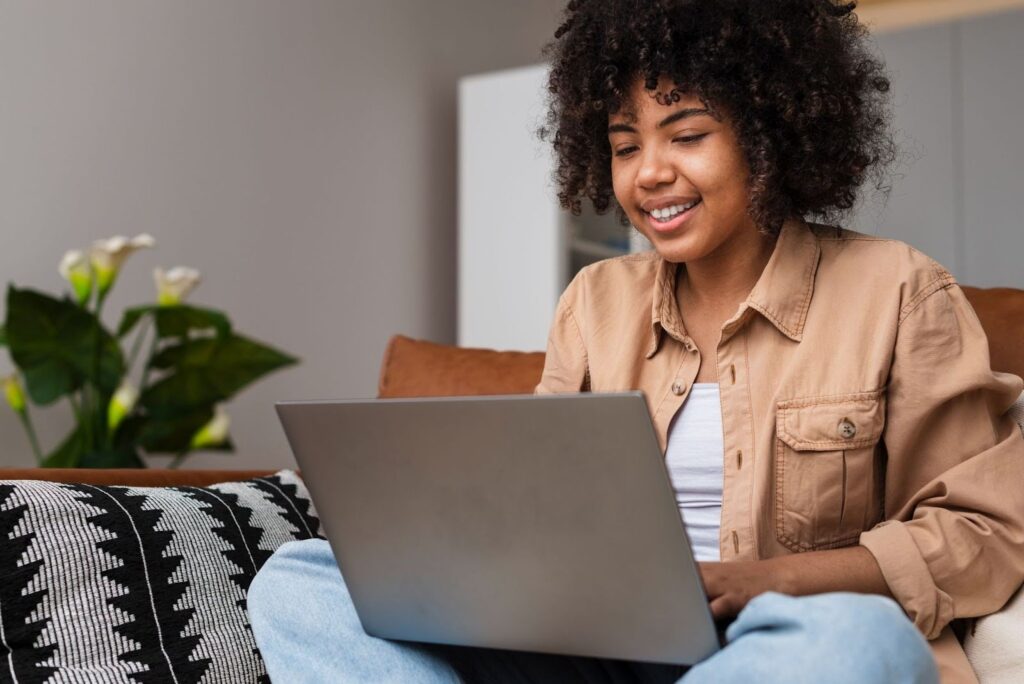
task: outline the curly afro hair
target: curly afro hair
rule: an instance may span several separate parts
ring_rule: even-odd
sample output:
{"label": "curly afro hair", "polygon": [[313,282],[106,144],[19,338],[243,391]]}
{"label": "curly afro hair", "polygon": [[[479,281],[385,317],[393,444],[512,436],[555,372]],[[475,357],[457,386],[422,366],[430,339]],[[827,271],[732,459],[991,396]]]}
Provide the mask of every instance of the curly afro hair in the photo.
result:
{"label": "curly afro hair", "polygon": [[552,64],[549,77],[550,107],[542,136],[552,141],[556,154],[555,178],[562,206],[579,215],[583,197],[589,198],[598,213],[606,213],[612,201],[611,152],[607,135],[608,117],[627,108],[630,89],[638,77],[653,91],[661,75],[700,98],[712,112],[727,112],[750,168],[748,212],[763,232],[777,233],[786,217],[811,215],[836,222],[856,204],[858,189],[868,177],[882,190],[886,166],[895,158],[895,146],[889,132],[889,83],[882,64],[869,52],[866,30],[853,13],[855,3],[838,4],[832,0],[570,0],[554,41],[544,49]]}

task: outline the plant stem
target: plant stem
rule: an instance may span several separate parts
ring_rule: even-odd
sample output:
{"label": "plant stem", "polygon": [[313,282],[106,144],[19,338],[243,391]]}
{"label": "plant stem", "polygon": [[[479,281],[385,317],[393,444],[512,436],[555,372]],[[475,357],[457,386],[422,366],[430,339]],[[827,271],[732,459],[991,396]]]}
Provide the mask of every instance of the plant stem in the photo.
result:
{"label": "plant stem", "polygon": [[[87,384],[83,384],[81,391],[81,401],[77,408],[76,415],[81,429],[84,444],[91,447],[92,443],[92,419],[90,413],[89,388]],[[73,399],[71,404],[75,406]],[[73,397],[69,393],[69,398]]]}
{"label": "plant stem", "polygon": [[100,313],[105,299],[105,293],[98,298],[95,312],[92,357],[92,393],[95,399],[93,411],[91,415],[94,430],[93,438],[90,442],[91,448],[100,449],[102,443],[106,443],[106,407],[102,401],[103,395],[100,378],[101,356],[100,341],[102,337],[103,329]]}
{"label": "plant stem", "polygon": [[108,449],[112,449],[114,445],[115,431],[110,429],[106,414],[101,419],[103,424],[104,434],[104,446]]}
{"label": "plant stem", "polygon": [[156,350],[159,340],[159,335],[154,334],[150,345],[139,386],[139,390],[140,394],[143,393],[146,387],[151,368],[152,360]]}
{"label": "plant stem", "polygon": [[140,323],[140,327],[133,344],[126,367],[126,373],[129,372],[134,365],[136,360],[146,333],[148,330],[148,325],[151,317],[148,314]]}
{"label": "plant stem", "polygon": [[95,390],[97,398],[97,410],[94,414],[96,431],[96,449],[100,448],[102,444],[107,441],[107,422],[106,418],[107,412],[107,406],[101,401],[103,396],[98,387]]}
{"label": "plant stem", "polygon": [[101,312],[107,296],[109,292],[109,288],[104,292],[97,294],[96,304],[94,313],[97,321],[100,321]]}
{"label": "plant stem", "polygon": [[39,443],[38,438],[33,426],[26,407],[25,411],[18,413],[21,419],[26,431],[32,448],[38,464],[42,465],[43,455]]}
{"label": "plant stem", "polygon": [[188,450],[185,450],[178,453],[172,460],[169,465],[169,469],[178,469],[182,463],[189,454]]}
{"label": "plant stem", "polygon": [[87,439],[86,442],[88,448],[94,450],[99,448],[99,442],[100,436],[97,430],[97,415],[100,411],[100,397],[98,389],[87,383],[83,385],[83,405],[85,409],[83,412],[83,424],[86,428]]}
{"label": "plant stem", "polygon": [[76,401],[73,393],[69,393],[67,396],[72,408],[76,420],[80,425],[82,422],[82,410],[80,405]]}

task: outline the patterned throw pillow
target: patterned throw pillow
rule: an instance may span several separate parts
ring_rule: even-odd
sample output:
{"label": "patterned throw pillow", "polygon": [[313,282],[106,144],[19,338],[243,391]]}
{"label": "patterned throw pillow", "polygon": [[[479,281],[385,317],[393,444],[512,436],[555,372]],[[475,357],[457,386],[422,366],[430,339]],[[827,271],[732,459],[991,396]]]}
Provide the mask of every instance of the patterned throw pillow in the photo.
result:
{"label": "patterned throw pillow", "polygon": [[254,575],[277,547],[290,540],[322,536],[320,524],[302,480],[292,471],[281,471],[272,476],[202,488],[194,487],[145,488],[23,481],[0,481],[0,682],[85,682],[196,683],[269,681],[248,622],[245,594]]}

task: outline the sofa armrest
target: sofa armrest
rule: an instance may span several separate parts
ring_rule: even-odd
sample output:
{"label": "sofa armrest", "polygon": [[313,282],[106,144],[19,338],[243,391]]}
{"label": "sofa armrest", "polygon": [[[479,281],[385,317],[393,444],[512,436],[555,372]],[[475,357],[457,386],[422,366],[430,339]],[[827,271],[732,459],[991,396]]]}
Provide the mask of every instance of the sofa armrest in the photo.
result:
{"label": "sofa armrest", "polygon": [[173,486],[194,486],[203,487],[220,482],[239,481],[274,474],[272,470],[183,470],[161,469],[95,469],[73,468],[63,469],[41,468],[29,469],[0,469],[0,480],[36,480],[65,483],[77,483],[99,485],[117,485],[146,487]]}

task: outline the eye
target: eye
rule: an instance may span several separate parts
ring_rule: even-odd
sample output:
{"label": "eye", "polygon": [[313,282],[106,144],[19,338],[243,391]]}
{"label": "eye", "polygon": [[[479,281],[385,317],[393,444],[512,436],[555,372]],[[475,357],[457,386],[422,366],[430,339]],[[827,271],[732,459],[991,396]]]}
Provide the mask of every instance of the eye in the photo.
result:
{"label": "eye", "polygon": [[709,134],[704,133],[702,134],[698,134],[686,136],[682,136],[674,138],[672,142],[677,142],[683,144],[693,144],[701,140]]}
{"label": "eye", "polygon": [[614,154],[617,157],[626,157],[637,149],[636,146],[629,146],[616,150]]}

